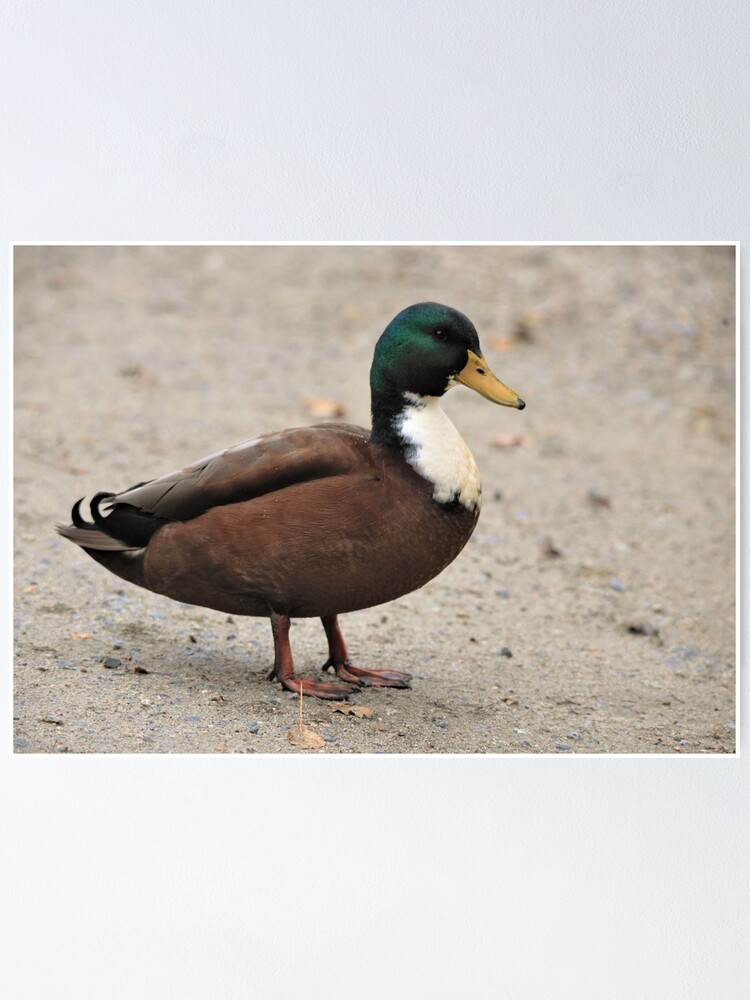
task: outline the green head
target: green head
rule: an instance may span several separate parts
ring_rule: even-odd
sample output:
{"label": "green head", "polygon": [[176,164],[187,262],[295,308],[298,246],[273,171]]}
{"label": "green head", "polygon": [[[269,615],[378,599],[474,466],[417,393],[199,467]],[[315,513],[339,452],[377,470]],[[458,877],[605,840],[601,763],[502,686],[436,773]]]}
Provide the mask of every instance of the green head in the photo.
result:
{"label": "green head", "polygon": [[370,376],[372,399],[373,428],[377,429],[382,416],[395,414],[405,406],[405,394],[439,397],[457,383],[465,384],[493,402],[522,409],[525,405],[517,395],[494,376],[485,362],[475,327],[467,317],[455,309],[434,302],[426,302],[410,306],[398,314],[390,323],[376,344]]}

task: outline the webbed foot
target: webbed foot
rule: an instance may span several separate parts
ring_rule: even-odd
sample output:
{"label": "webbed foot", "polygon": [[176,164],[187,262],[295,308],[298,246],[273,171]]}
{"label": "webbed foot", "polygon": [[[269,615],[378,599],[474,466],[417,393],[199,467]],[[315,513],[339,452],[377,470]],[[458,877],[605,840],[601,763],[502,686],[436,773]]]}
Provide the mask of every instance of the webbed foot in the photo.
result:
{"label": "webbed foot", "polygon": [[332,667],[338,677],[347,682],[365,686],[383,686],[401,688],[409,688],[412,675],[404,672],[385,670],[378,670],[363,668],[351,664],[348,660],[335,662],[330,656],[323,665],[321,669],[326,670]]}

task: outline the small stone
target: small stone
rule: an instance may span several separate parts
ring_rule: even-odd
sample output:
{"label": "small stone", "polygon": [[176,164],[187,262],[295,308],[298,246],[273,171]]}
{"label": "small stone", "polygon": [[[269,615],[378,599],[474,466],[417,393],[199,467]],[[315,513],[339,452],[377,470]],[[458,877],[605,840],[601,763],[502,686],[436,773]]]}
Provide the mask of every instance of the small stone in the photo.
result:
{"label": "small stone", "polygon": [[49,715],[41,718],[40,721],[47,723],[53,724],[59,726],[63,726],[63,721],[62,717],[58,716]]}
{"label": "small stone", "polygon": [[595,487],[589,490],[588,495],[588,499],[591,505],[595,507],[611,508],[611,498]]}
{"label": "small stone", "polygon": [[659,630],[646,621],[630,623],[627,627],[628,633],[649,636],[658,636]]}
{"label": "small stone", "polygon": [[506,589],[502,588],[495,591],[495,596],[502,598],[508,598],[510,595],[510,591]]}
{"label": "small stone", "polygon": [[252,723],[245,723],[246,727],[250,733],[255,734],[259,732],[260,727],[259,723],[256,722]]}
{"label": "small stone", "polygon": [[510,648],[505,646],[500,649],[500,655],[509,658],[513,657],[513,654]]}
{"label": "small stone", "polygon": [[547,538],[542,542],[541,549],[543,555],[548,558],[559,558],[563,555],[562,551],[551,539]]}
{"label": "small stone", "polygon": [[571,750],[571,746],[564,744],[556,744],[556,749],[562,752],[566,752]]}
{"label": "small stone", "polygon": [[234,618],[230,615],[228,615],[225,620],[227,624],[234,624]]}
{"label": "small stone", "polygon": [[103,666],[108,669],[114,669],[121,666],[121,660],[117,658],[113,657],[107,657],[103,662]]}
{"label": "small stone", "polygon": [[531,317],[517,319],[513,329],[513,336],[516,341],[524,343],[529,343],[535,340]]}

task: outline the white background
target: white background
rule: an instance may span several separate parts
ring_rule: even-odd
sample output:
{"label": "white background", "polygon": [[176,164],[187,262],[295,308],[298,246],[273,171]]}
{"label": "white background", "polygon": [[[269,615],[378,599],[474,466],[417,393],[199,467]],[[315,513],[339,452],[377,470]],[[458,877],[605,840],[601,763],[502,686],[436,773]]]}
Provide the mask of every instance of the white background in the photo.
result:
{"label": "white background", "polygon": [[[10,680],[2,723],[3,983],[13,1000],[42,997],[477,998],[738,998],[748,996],[748,758],[734,759],[157,758],[13,757],[10,752]],[[5,2],[0,13],[0,222],[5,240],[733,240],[748,237],[748,5],[742,0],[606,4],[578,0],[507,2],[196,2]],[[11,587],[8,574],[3,625],[10,664]],[[9,531],[0,539],[3,566],[11,566]],[[10,489],[3,496],[3,524],[10,524]],[[10,468],[9,434],[3,441],[2,469]]]}

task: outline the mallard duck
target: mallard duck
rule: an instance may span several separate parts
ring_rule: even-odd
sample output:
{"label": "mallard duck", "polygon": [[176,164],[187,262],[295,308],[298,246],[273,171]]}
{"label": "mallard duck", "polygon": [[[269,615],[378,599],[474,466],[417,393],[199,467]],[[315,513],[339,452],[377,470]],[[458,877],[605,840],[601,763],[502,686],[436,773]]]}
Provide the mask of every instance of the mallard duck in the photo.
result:
{"label": "mallard duck", "polygon": [[[270,618],[274,644],[274,665],[269,675],[287,689],[326,699],[345,698],[361,685],[407,688],[412,676],[401,671],[369,669],[352,664],[338,622],[338,615],[391,601],[423,586],[456,558],[474,531],[481,504],[480,476],[470,450],[440,406],[444,393],[461,383],[493,402],[523,410],[525,403],[488,369],[474,325],[458,310],[427,301],[406,308],[392,320],[376,343],[370,374],[372,429],[331,422],[262,435],[207,457],[186,468],[116,493],[99,492],[90,501],[91,522],[81,515],[81,499],[73,507],[71,525],[57,525],[57,530],[118,577],[173,599],[233,614]],[[322,669],[334,668],[338,682],[302,678],[295,674],[289,635],[292,618],[319,617],[327,635],[328,657]]]}

